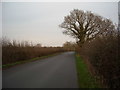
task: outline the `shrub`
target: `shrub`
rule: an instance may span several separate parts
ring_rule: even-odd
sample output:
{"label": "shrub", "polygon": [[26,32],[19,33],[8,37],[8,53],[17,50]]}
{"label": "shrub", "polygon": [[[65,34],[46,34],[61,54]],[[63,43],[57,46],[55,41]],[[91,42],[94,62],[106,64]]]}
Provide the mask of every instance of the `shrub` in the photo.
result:
{"label": "shrub", "polygon": [[120,50],[119,52],[120,45],[118,44],[120,39],[117,34],[108,34],[108,35],[100,37],[98,37],[93,40],[89,42],[86,42],[83,46],[81,50],[80,48],[80,53],[83,54],[83,55],[88,57],[89,61],[95,69],[96,75],[99,75],[101,80],[101,82],[102,80],[104,85],[105,83],[107,87],[120,87]]}
{"label": "shrub", "polygon": [[14,40],[13,40],[11,43],[9,39],[5,38],[2,40],[2,64],[9,64],[15,62],[22,61],[34,58],[48,55],[56,53],[66,51],[61,47],[42,47],[39,45],[38,44],[34,45],[34,46],[29,43],[25,41],[24,43],[24,41],[20,42],[18,42]]}

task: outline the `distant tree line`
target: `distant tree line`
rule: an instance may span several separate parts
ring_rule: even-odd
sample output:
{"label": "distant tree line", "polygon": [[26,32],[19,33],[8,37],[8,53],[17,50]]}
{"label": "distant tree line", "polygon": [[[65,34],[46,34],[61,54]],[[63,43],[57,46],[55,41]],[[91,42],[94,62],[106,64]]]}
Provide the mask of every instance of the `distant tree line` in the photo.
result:
{"label": "distant tree line", "polygon": [[75,51],[77,44],[73,42],[67,42],[69,41],[65,42],[63,45],[63,48],[68,51]]}

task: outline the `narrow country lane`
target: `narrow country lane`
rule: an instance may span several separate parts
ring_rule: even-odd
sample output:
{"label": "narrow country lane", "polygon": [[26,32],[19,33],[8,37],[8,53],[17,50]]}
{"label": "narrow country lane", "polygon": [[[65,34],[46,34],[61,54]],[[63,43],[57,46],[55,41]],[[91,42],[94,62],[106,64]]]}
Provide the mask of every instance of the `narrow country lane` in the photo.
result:
{"label": "narrow country lane", "polygon": [[4,70],[3,71],[3,88],[78,88],[77,77],[76,67],[75,60],[74,52],[66,52],[59,55],[36,61],[27,63],[20,65],[15,66],[11,68]]}

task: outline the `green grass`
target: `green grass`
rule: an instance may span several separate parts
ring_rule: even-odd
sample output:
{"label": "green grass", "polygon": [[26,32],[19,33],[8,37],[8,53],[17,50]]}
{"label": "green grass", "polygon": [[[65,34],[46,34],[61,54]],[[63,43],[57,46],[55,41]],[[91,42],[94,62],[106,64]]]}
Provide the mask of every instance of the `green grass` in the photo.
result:
{"label": "green grass", "polygon": [[25,63],[34,61],[46,58],[60,54],[61,53],[57,53],[49,55],[46,56],[38,57],[27,60],[21,60],[17,62],[12,63],[3,65],[2,66],[3,69],[11,67],[16,65]]}
{"label": "green grass", "polygon": [[100,88],[100,87],[97,83],[94,77],[92,76],[91,76],[90,72],[89,72],[87,67],[83,60],[82,59],[77,53],[76,55],[76,63],[77,69],[78,79],[79,87],[82,88]]}

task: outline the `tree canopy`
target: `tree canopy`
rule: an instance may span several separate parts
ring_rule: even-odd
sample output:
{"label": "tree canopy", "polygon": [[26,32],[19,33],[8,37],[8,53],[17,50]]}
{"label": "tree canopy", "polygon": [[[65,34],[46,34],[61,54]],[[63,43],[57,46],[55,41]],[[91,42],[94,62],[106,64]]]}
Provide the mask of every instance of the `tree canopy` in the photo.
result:
{"label": "tree canopy", "polygon": [[70,14],[64,17],[64,22],[59,25],[60,27],[66,29],[63,32],[63,33],[71,36],[75,38],[76,38],[77,42],[80,46],[86,41],[89,41],[93,39],[97,36],[100,35],[98,36],[102,35],[106,35],[106,32],[111,31],[115,29],[115,27],[111,20],[104,18],[98,15],[93,13],[90,11],[86,11],[86,12],[81,10],[75,9],[74,10],[70,12]]}

